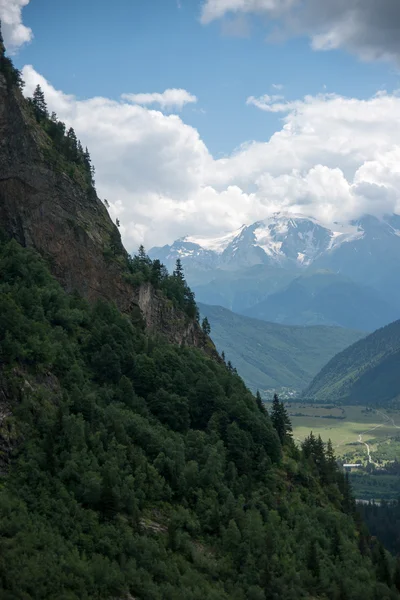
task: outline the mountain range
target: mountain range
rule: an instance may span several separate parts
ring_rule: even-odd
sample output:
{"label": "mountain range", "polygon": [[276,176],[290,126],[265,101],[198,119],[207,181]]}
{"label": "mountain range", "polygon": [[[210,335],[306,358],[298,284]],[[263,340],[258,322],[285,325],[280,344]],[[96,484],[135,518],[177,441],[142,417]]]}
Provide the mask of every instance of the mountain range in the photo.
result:
{"label": "mountain range", "polygon": [[252,391],[259,390],[264,398],[270,395],[272,390],[278,390],[281,396],[299,395],[323,366],[335,355],[364,336],[362,332],[340,327],[324,326],[295,326],[266,322],[234,313],[223,307],[199,304],[200,315],[207,318],[211,326],[212,339],[220,352],[224,351],[227,360],[231,361]]}
{"label": "mountain range", "polygon": [[150,257],[159,259],[169,268],[173,267],[177,258],[181,259],[188,280],[200,302],[208,304],[218,304],[236,312],[274,322],[305,325],[314,324],[336,325],[371,331],[400,317],[400,216],[393,214],[379,218],[369,215],[346,223],[335,223],[333,228],[326,227],[311,217],[288,213],[277,213],[265,219],[218,237],[187,236],[163,247],[153,247],[149,253]]}

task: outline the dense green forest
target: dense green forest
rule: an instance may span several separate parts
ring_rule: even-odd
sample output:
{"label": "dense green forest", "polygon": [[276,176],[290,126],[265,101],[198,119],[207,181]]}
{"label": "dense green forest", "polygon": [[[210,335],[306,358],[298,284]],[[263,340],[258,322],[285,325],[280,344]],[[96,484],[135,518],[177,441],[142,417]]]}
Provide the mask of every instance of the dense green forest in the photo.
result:
{"label": "dense green forest", "polygon": [[307,386],[318,372],[333,356],[365,335],[360,332],[339,327],[321,326],[292,326],[266,322],[234,313],[223,307],[199,304],[200,314],[207,316],[212,328],[212,338],[218,349],[225,352],[226,356],[237,368],[240,374],[252,390],[278,389],[284,387],[296,390],[298,394]]}
{"label": "dense green forest", "polygon": [[[368,526],[370,533],[378,538],[384,545],[394,556],[398,556],[400,561],[400,499],[392,502],[381,501],[379,505],[373,502],[359,505],[358,509],[362,517]],[[400,579],[400,562],[398,563],[399,571],[398,576]]]}
{"label": "dense green forest", "polygon": [[0,581],[3,599],[72,599],[121,597],[129,590],[138,599],[296,599],[302,597],[368,599],[397,597],[391,581],[393,566],[379,545],[372,543],[360,522],[357,526],[350,491],[331,454],[318,440],[310,438],[301,452],[293,445],[283,406],[278,402],[273,418],[275,429],[264,409],[235,373],[194,348],[180,348],[146,335],[141,326],[120,313],[112,305],[100,302],[92,307],[76,295],[68,296],[51,276],[41,258],[14,242],[2,242],[0,258],[0,345],[2,414],[10,414],[1,425],[2,473],[0,492]]}
{"label": "dense green forest", "polygon": [[368,404],[398,407],[398,401],[400,385],[400,373],[398,368],[400,353],[400,321],[395,321],[362,339],[340,353],[329,362],[314,379],[303,395],[320,401],[329,400],[341,401],[348,404]]}

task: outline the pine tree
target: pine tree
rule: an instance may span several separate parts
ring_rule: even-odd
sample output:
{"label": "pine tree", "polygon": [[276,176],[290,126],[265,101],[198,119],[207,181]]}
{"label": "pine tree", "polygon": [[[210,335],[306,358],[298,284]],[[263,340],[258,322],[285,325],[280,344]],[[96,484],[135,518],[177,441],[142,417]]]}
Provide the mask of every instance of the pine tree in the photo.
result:
{"label": "pine tree", "polygon": [[302,446],[302,450],[305,458],[307,459],[311,457],[313,457],[315,450],[315,446],[316,442],[315,437],[312,431],[311,431],[308,437],[303,441]]}
{"label": "pine tree", "polygon": [[257,390],[256,393],[256,402],[258,407],[260,411],[261,412],[265,414],[267,413],[266,409],[261,397],[259,390]]}
{"label": "pine tree", "polygon": [[337,469],[336,457],[335,456],[331,439],[329,439],[327,443],[326,458],[327,465],[333,470],[331,471],[336,471]]}
{"label": "pine tree", "polygon": [[95,169],[91,162],[91,158],[87,147],[86,147],[82,157],[84,166],[88,175],[91,186],[94,186],[94,179]]}
{"label": "pine tree", "polygon": [[[163,281],[165,281],[168,276],[168,272],[165,266],[157,259],[151,262],[151,269],[150,280],[154,287],[160,287]],[[147,257],[149,261],[151,260]]]}
{"label": "pine tree", "polygon": [[77,161],[78,157],[78,142],[76,134],[73,128],[71,126],[67,132],[66,140],[67,150],[67,157],[71,160],[75,162]]}
{"label": "pine tree", "polygon": [[315,442],[314,455],[314,461],[321,476],[325,474],[325,451],[324,444],[320,435],[319,435]]}
{"label": "pine tree", "polygon": [[204,317],[204,318],[201,325],[204,335],[209,336],[211,332],[211,327],[207,317]]}
{"label": "pine tree", "polygon": [[142,243],[138,248],[138,252],[137,256],[140,262],[145,263],[149,262],[148,261],[148,257],[147,255],[144,247]]}
{"label": "pine tree", "polygon": [[37,121],[40,122],[47,118],[49,116],[46,102],[45,98],[44,93],[40,85],[38,83],[33,94],[32,103]]}
{"label": "pine tree", "polygon": [[[187,315],[191,318],[195,319],[199,322],[199,312],[195,300],[195,296],[194,294],[183,279],[184,287],[184,309]],[[211,332],[211,327],[208,325],[209,328]]]}
{"label": "pine tree", "polygon": [[291,436],[292,428],[291,422],[289,416],[283,403],[279,399],[278,395],[274,394],[272,410],[271,417],[272,423],[277,432],[281,442],[283,444],[289,440]]}
{"label": "pine tree", "polygon": [[333,448],[331,440],[329,438],[325,455],[325,479],[326,483],[332,483],[335,481],[338,470],[336,459]]}
{"label": "pine tree", "polygon": [[180,257],[176,260],[176,264],[175,269],[173,272],[173,276],[182,281],[184,281],[185,278],[184,277],[183,268]]}

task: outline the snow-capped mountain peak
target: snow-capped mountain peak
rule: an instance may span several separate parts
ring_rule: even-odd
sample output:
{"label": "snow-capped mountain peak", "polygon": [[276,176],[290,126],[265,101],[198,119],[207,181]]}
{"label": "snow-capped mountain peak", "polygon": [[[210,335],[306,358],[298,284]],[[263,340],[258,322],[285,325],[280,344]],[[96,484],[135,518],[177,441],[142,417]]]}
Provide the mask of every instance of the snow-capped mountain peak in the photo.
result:
{"label": "snow-capped mountain peak", "polygon": [[269,217],[256,223],[252,227],[254,231],[255,245],[261,248],[268,256],[280,261],[287,260],[297,262],[302,265],[310,264],[326,247],[329,242],[331,232],[320,224],[314,219],[304,215],[289,213],[276,213]]}
{"label": "snow-capped mountain peak", "polygon": [[358,244],[373,244],[379,239],[391,240],[395,237],[400,245],[400,215],[389,215],[380,219],[369,214],[351,222],[335,223],[332,229],[321,224],[316,219],[305,215],[286,212],[278,212],[248,226],[244,225],[235,231],[224,233],[219,236],[186,236],[162,248],[153,248],[150,252],[150,257],[157,257],[170,268],[174,265],[176,258],[180,257],[185,265],[195,269],[237,269],[266,264],[283,267],[290,266],[301,269],[316,262],[317,266],[326,262],[331,263],[334,255],[352,250],[358,251]]}

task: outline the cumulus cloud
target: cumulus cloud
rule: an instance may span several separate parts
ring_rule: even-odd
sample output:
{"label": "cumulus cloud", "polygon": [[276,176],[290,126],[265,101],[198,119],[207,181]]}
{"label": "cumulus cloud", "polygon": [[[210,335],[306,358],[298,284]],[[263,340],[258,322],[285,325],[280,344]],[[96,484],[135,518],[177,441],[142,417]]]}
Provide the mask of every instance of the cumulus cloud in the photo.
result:
{"label": "cumulus cloud", "polygon": [[121,100],[117,101],[99,97],[83,100],[56,90],[30,66],[23,69],[27,93],[31,94],[38,82],[44,90],[50,110],[54,110],[69,126],[73,126],[84,145],[89,146],[96,169],[96,182],[100,197],[109,200],[111,217],[120,219],[125,245],[132,251],[143,241],[146,247],[168,243],[187,234],[209,235],[231,230],[265,217],[272,212],[286,210],[312,215],[330,226],[334,221],[354,218],[366,212],[378,215],[392,211],[400,211],[400,97],[396,94],[381,93],[365,101],[326,93],[291,102],[264,96],[259,105],[282,112],[282,127],[268,141],[246,143],[232,154],[217,160],[213,158],[196,129],[186,124],[180,117]]}
{"label": "cumulus cloud", "polygon": [[171,109],[182,110],[183,106],[189,103],[197,103],[197,97],[191,94],[187,91],[183,89],[168,89],[161,93],[149,93],[127,94],[122,94],[122,99],[135,104],[146,106],[156,104],[160,106],[162,110]]}
{"label": "cumulus cloud", "polygon": [[12,52],[25,43],[30,41],[33,37],[32,30],[24,25],[22,22],[22,9],[29,4],[29,0],[0,0],[0,18],[2,25],[2,32],[7,49]]}
{"label": "cumulus cloud", "polygon": [[285,35],[304,34],[310,37],[313,48],[317,50],[325,50],[344,48],[367,60],[382,59],[393,59],[400,63],[400,5],[399,0],[328,0],[204,0],[201,20],[205,24],[230,14],[248,14],[265,15],[269,21],[274,21],[274,25],[280,26]]}

